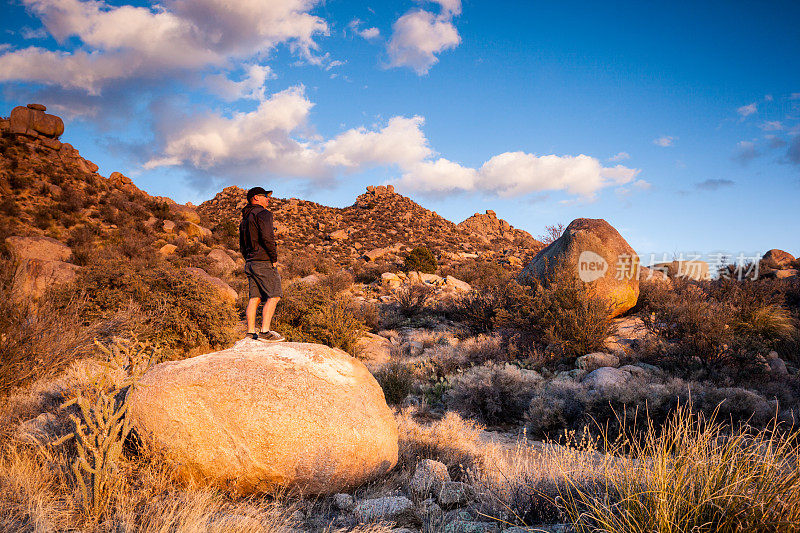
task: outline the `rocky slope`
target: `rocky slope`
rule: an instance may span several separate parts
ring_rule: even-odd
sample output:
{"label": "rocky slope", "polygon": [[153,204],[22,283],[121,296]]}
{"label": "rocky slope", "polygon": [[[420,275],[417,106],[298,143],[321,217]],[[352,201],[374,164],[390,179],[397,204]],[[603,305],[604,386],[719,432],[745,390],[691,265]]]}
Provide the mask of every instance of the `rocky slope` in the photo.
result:
{"label": "rocky slope", "polygon": [[[369,186],[366,192],[358,197],[353,205],[343,208],[336,208],[294,198],[270,198],[270,209],[274,212],[279,244],[290,250],[310,250],[335,259],[338,263],[346,265],[358,260],[399,260],[404,252],[416,246],[424,245],[432,249],[443,263],[478,257],[497,260],[517,266],[543,246],[526,232],[512,228],[508,223],[495,217],[485,224],[474,223],[473,219],[482,220],[486,215],[477,214],[458,226],[397,192],[390,186]],[[199,206],[198,212],[214,225],[238,222],[240,209],[245,205],[245,190],[232,185]]]}

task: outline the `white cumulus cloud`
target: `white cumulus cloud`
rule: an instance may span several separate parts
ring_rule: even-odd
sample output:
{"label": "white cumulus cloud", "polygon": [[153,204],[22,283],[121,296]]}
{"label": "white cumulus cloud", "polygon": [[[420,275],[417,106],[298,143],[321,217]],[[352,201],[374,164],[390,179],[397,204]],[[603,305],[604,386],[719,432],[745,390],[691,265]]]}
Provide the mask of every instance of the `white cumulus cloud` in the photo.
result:
{"label": "white cumulus cloud", "polygon": [[232,3],[225,0],[172,0],[152,8],[127,5],[113,6],[101,0],[21,0],[30,12],[42,20],[45,28],[62,46],[59,50],[30,47],[8,51],[0,55],[0,81],[23,81],[83,90],[91,94],[98,94],[106,84],[118,79],[156,78],[170,73],[225,66],[234,61],[267,52],[280,43],[286,43],[296,52],[310,58],[315,47],[314,36],[329,32],[325,21],[307,12],[317,3],[313,0],[242,0]]}
{"label": "white cumulus cloud", "polygon": [[308,120],[313,104],[304,94],[304,88],[297,86],[272,95],[261,102],[255,110],[226,117],[216,114],[199,117],[184,127],[167,133],[162,153],[145,164],[146,170],[162,166],[181,166],[217,174],[235,174],[255,181],[267,175],[286,176],[308,180],[330,180],[343,173],[357,172],[376,167],[392,167],[400,171],[399,187],[425,193],[444,193],[452,191],[480,192],[508,197],[546,191],[562,191],[590,200],[600,189],[628,184],[641,190],[647,182],[634,180],[641,171],[620,165],[605,168],[598,159],[582,154],[576,156],[538,155],[520,151],[501,153],[490,158],[477,169],[436,155],[423,131],[424,119],[419,116],[390,118],[382,127],[349,129],[329,139],[303,134],[311,130]]}
{"label": "white cumulus cloud", "polygon": [[460,44],[461,38],[452,21],[453,17],[461,14],[461,5],[460,0],[443,0],[435,2],[441,6],[441,12],[438,16],[429,11],[419,9],[410,11],[401,16],[393,25],[393,32],[387,47],[390,67],[410,67],[419,75],[427,74],[431,67],[438,62],[437,54],[456,47]]}

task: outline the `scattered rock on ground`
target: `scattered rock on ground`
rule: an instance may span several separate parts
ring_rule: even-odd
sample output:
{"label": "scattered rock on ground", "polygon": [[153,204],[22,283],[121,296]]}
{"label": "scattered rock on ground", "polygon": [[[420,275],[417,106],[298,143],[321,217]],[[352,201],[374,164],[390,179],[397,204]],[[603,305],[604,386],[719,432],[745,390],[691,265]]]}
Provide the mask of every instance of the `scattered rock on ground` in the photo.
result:
{"label": "scattered rock on ground", "polygon": [[630,374],[620,369],[609,367],[602,367],[591,372],[584,377],[582,382],[596,389],[605,389],[615,387],[621,385],[630,378]]}
{"label": "scattered rock on ground", "polygon": [[619,358],[616,356],[608,353],[600,352],[595,352],[581,356],[576,359],[576,367],[583,370],[590,372],[598,368],[605,367],[619,367]]}
{"label": "scattered rock on ground", "polygon": [[359,522],[364,523],[382,521],[407,522],[415,520],[414,506],[413,502],[404,496],[389,496],[358,501],[354,508],[354,513]]}
{"label": "scattered rock on ground", "polygon": [[442,484],[438,497],[439,504],[444,507],[450,507],[467,503],[474,495],[474,489],[469,485],[463,482],[447,481]]}
{"label": "scattered rock on ground", "polygon": [[338,493],[333,496],[334,505],[339,509],[345,511],[349,511],[353,509],[355,502],[353,498],[350,494],[342,493]]}

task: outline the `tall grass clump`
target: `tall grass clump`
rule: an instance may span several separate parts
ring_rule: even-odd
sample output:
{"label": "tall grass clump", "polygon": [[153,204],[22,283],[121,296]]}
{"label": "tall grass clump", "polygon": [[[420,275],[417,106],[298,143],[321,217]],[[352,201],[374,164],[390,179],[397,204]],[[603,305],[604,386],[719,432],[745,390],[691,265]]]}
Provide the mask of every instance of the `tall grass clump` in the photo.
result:
{"label": "tall grass clump", "polygon": [[766,429],[757,431],[747,427],[731,431],[712,416],[707,418],[685,406],[677,410],[661,432],[651,424],[647,426],[647,436],[642,442],[621,440],[610,447],[612,455],[621,455],[627,458],[617,462],[607,477],[604,490],[587,490],[578,483],[571,483],[571,490],[562,494],[570,517],[580,531],[605,531],[623,533],[656,532],[663,533],[692,532],[797,531],[800,522],[800,450],[797,444],[800,432],[783,433],[777,423]]}

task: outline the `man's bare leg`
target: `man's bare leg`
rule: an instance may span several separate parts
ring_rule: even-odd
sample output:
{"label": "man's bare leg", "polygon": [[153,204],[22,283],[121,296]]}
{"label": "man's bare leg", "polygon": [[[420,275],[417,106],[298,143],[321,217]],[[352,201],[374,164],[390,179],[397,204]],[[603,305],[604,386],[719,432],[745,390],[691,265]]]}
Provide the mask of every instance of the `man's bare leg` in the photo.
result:
{"label": "man's bare leg", "polygon": [[246,315],[247,323],[248,331],[247,329],[248,334],[253,333],[257,333],[256,328],[256,316],[258,307],[261,301],[257,296],[256,298],[250,298],[246,310]]}
{"label": "man's bare leg", "polygon": [[270,327],[272,318],[273,318],[276,307],[281,297],[273,297],[266,300],[262,312],[262,326],[261,331],[266,332],[270,331]]}

